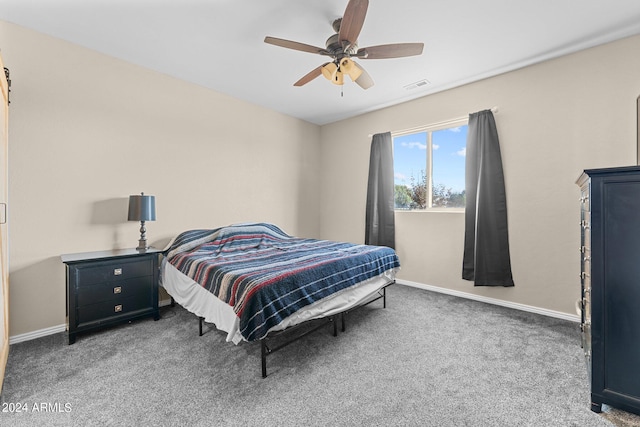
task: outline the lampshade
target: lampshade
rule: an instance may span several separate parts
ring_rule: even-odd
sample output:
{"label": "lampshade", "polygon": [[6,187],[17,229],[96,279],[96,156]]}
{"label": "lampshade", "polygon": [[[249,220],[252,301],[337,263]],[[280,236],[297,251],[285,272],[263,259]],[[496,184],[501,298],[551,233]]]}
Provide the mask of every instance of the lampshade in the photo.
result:
{"label": "lampshade", "polygon": [[156,221],[155,202],[155,196],[144,195],[142,192],[141,195],[133,195],[129,196],[129,202],[128,221]]}
{"label": "lampshade", "polygon": [[343,74],[340,70],[335,62],[333,62],[325,65],[321,70],[323,76],[329,80],[333,83],[337,85],[343,85],[344,79]]}
{"label": "lampshade", "polygon": [[332,80],[331,80],[333,84],[339,85],[343,85],[344,81],[344,74],[340,71],[338,70],[334,75]]}
{"label": "lampshade", "polygon": [[331,62],[322,67],[321,71],[324,77],[328,80],[333,81],[335,77],[335,75],[338,69],[338,68],[336,64],[337,63]]}
{"label": "lampshade", "polygon": [[348,58],[343,58],[340,63],[340,71],[345,74],[349,75],[352,81],[356,81],[362,73],[362,69],[357,66],[354,61],[353,61]]}

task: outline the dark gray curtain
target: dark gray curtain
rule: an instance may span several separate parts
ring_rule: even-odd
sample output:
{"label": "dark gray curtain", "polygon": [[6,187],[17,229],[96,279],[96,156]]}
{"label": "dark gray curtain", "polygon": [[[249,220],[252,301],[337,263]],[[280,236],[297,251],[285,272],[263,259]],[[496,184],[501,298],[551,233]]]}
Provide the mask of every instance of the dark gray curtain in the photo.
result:
{"label": "dark gray curtain", "polygon": [[470,114],[469,119],[466,153],[466,189],[465,234],[462,279],[474,281],[474,286],[514,286],[511,269],[508,237],[506,195],[498,135],[493,115],[490,109]]}
{"label": "dark gray curtain", "polygon": [[375,134],[372,139],[367,193],[366,212],[365,244],[395,248],[394,188],[393,159],[393,153],[391,132],[380,134]]}

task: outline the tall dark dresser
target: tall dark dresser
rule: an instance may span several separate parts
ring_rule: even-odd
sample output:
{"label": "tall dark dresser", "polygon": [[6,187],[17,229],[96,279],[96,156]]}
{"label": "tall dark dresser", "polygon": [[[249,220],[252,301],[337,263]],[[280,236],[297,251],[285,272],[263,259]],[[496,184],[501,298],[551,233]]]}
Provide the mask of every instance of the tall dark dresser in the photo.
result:
{"label": "tall dark dresser", "polygon": [[591,390],[591,409],[595,412],[601,412],[602,403],[640,415],[640,166],[585,170],[576,183],[581,187],[581,292],[582,332],[583,346],[590,374]]}

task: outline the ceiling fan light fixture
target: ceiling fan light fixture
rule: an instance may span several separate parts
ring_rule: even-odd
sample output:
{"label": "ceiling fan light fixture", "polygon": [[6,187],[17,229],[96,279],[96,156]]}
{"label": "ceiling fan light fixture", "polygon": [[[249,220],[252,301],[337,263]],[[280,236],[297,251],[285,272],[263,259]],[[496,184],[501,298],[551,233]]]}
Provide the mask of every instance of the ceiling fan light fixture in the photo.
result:
{"label": "ceiling fan light fixture", "polygon": [[344,81],[344,74],[335,62],[332,62],[327,64],[321,68],[322,75],[328,80],[337,85],[343,85]]}
{"label": "ceiling fan light fixture", "polygon": [[343,58],[340,63],[340,71],[346,74],[350,77],[352,81],[356,81],[359,78],[363,71],[358,67],[356,65],[351,59],[347,58]]}
{"label": "ceiling fan light fixture", "polygon": [[337,73],[338,69],[337,65],[333,62],[331,62],[322,67],[321,72],[322,70],[322,75],[328,80],[333,81],[336,73]]}
{"label": "ceiling fan light fixture", "polygon": [[331,81],[332,81],[333,84],[339,85],[343,85],[344,83],[344,73],[337,71],[334,75]]}

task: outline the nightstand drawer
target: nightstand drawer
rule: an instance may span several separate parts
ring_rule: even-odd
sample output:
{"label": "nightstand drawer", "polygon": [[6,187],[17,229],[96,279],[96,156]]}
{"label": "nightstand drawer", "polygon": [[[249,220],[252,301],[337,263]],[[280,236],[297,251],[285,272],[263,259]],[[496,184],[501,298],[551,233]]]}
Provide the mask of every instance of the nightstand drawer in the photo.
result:
{"label": "nightstand drawer", "polygon": [[78,281],[78,286],[81,287],[87,285],[105,282],[120,281],[127,279],[136,277],[153,275],[153,261],[148,258],[143,260],[125,259],[84,265],[77,267]]}
{"label": "nightstand drawer", "polygon": [[99,322],[112,320],[115,317],[121,316],[125,317],[133,312],[140,310],[152,310],[152,297],[149,292],[145,295],[139,295],[121,299],[103,302],[86,306],[78,310],[77,317],[78,326],[92,322],[99,321]]}
{"label": "nightstand drawer", "polygon": [[82,286],[77,289],[76,298],[77,296],[77,307],[84,309],[85,306],[105,301],[119,300],[130,297],[140,295],[151,295],[153,288],[153,276],[147,276],[143,277],[137,277],[132,279],[112,282],[99,283],[88,286]]}

